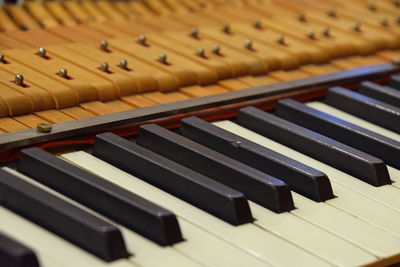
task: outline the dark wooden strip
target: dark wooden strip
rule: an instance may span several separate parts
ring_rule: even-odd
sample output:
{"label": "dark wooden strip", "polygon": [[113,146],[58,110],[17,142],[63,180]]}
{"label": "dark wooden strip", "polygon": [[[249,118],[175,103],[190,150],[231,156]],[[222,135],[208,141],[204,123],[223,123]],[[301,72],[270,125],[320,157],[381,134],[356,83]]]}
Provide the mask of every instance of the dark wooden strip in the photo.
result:
{"label": "dark wooden strip", "polygon": [[[87,251],[106,261],[111,261],[127,257],[128,255],[121,233],[118,228],[107,222],[99,218],[94,216],[40,188],[9,173],[0,169],[0,201],[1,205],[73,243]],[[58,177],[56,176],[51,178],[57,181]]]}
{"label": "dark wooden strip", "polygon": [[380,85],[372,82],[367,81],[363,82],[362,82],[360,86],[359,93],[375,99],[397,107],[400,107],[400,91],[387,86]]}
{"label": "dark wooden strip", "polygon": [[334,140],[302,127],[268,113],[252,107],[248,107],[240,110],[237,122],[243,126],[258,133],[324,162],[338,169],[348,173],[359,179],[374,185],[379,185],[390,184],[389,174],[385,164],[380,159],[338,142]]}
{"label": "dark wooden strip", "polygon": [[244,193],[249,199],[259,204],[276,212],[282,212],[289,211],[294,208],[292,197],[289,188],[284,182],[259,171],[208,148],[154,124],[148,124],[140,127],[137,143],[149,149],[213,179],[237,190]]}
{"label": "dark wooden strip", "polygon": [[175,215],[169,211],[142,198],[118,186],[99,177],[87,172],[80,168],[54,156],[46,151],[36,148],[21,150],[21,156],[18,162],[18,170],[26,174],[41,183],[108,217],[115,221],[140,234],[161,245],[170,245],[182,241],[182,235]]}
{"label": "dark wooden strip", "polygon": [[241,193],[200,174],[192,170],[174,162],[134,143],[110,133],[104,133],[96,136],[94,148],[94,155],[139,178],[201,209],[213,215],[234,225],[238,225],[253,221],[246,197]]}

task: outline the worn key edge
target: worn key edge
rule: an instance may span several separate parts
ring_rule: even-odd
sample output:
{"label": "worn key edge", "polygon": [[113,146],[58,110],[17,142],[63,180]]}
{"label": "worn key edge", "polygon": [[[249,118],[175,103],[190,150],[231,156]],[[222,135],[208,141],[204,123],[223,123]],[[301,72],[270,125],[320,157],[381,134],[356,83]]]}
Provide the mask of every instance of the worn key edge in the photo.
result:
{"label": "worn key edge", "polygon": [[[196,172],[145,148],[111,133],[104,133],[96,136],[93,154],[103,160],[126,171],[147,182],[175,196],[212,214],[217,217],[234,225],[238,225],[252,221],[252,216],[245,196],[241,193]],[[224,207],[226,214],[222,214],[213,208],[203,204],[196,199],[192,199],[193,195],[188,195],[184,192],[178,192],[161,181],[157,181],[157,179],[152,177],[147,173],[147,176],[141,171],[132,167],[130,164],[134,157],[142,162],[146,161],[154,168],[165,168],[170,174],[164,174],[165,179],[175,175],[178,177],[187,175],[196,178],[194,184],[198,184],[211,183],[219,188],[213,188],[212,193]],[[122,157],[128,161],[116,160],[107,153],[111,151],[125,155]],[[246,210],[248,211],[243,218],[237,216],[237,210]],[[229,192],[226,198],[222,193]]]}
{"label": "worn key edge", "polygon": [[[289,188],[285,183],[278,179],[248,166],[184,137],[174,133],[154,124],[140,126],[138,141],[157,152],[169,157],[183,165],[212,178],[212,173],[206,171],[200,166],[194,166],[189,158],[189,153],[195,159],[202,161],[203,168],[206,160],[210,164],[210,168],[217,168],[216,171],[221,172],[221,168],[226,169],[219,177],[213,176],[214,180],[223,179],[222,183],[228,186],[233,186],[229,179],[249,179],[249,186],[253,186],[253,190],[250,194],[248,189],[244,191],[237,187],[235,189],[243,192],[249,199],[262,205],[278,213],[288,211],[294,208],[293,200]],[[239,171],[230,166],[241,166]],[[182,155],[186,154],[188,157],[177,157],[177,154]],[[220,161],[225,162],[221,166],[218,162]],[[171,149],[177,153],[170,153]],[[224,174],[227,172],[233,177]],[[161,147],[165,148],[170,147],[167,149],[161,149]],[[259,186],[255,187],[256,182]]]}
{"label": "worn key edge", "polygon": [[[78,167],[54,156],[47,152],[38,148],[28,148],[21,151],[21,155],[17,165],[17,170],[31,177],[37,181],[47,186],[104,215],[149,239],[163,246],[174,244],[183,240],[179,225],[174,214],[167,210],[114,184],[109,182]],[[104,208],[99,206],[94,202],[78,196],[73,192],[71,185],[65,187],[68,178],[73,177],[74,186],[81,185],[92,190],[88,194],[100,193],[102,197],[99,201],[104,202],[106,198],[118,201],[118,206],[113,209],[109,206]],[[60,175],[67,176],[61,181],[62,185],[56,184],[48,178],[42,178],[43,174],[39,174],[33,171],[34,166],[43,166],[47,171],[46,175]],[[131,217],[127,214],[115,214],[115,209],[128,208],[137,215],[140,214],[142,218],[147,220],[147,224],[144,224],[136,218]],[[150,232],[149,226],[152,228]]]}
{"label": "worn key edge", "polygon": [[[129,253],[127,252],[124,240],[121,233],[118,228],[92,215],[87,213],[75,206],[60,199],[52,194],[41,189],[1,169],[0,170],[0,190],[7,190],[7,194],[16,193],[19,199],[26,199],[23,201],[14,201],[8,201],[8,197],[3,194],[0,198],[1,205],[22,216],[49,230],[63,238],[95,255],[100,258],[108,262],[128,257]],[[36,214],[39,206],[43,207],[44,203],[52,203],[51,206],[46,206],[47,212],[54,212],[55,207],[53,203],[58,203],[57,207],[61,207],[65,208],[69,215],[79,215],[80,217],[69,219],[74,221],[78,224],[85,217],[98,225],[95,227],[100,227],[103,232],[101,235],[99,233],[96,243],[101,242],[101,248],[96,249],[92,246],[96,244],[90,244],[68,237],[71,233],[62,232],[54,227],[54,217],[51,223],[43,221],[43,218],[39,218]],[[25,209],[29,205],[33,205],[32,209]],[[30,191],[31,196],[27,196],[27,191]],[[58,218],[66,216],[59,215]]]}
{"label": "worn key edge", "polygon": [[[188,117],[181,120],[180,133],[184,136],[220,152],[241,162],[268,174],[271,166],[265,166],[266,160],[272,162],[276,165],[284,160],[290,160],[285,164],[286,174],[278,175],[275,173],[270,174],[282,180],[289,185],[290,189],[318,202],[325,201],[334,197],[331,185],[328,177],[322,172],[267,148],[232,133],[196,117]],[[311,193],[295,184],[286,175],[291,175],[296,178],[302,180],[306,179],[306,182],[311,185],[312,189]],[[244,153],[242,157],[239,152]],[[280,166],[279,171],[283,171]]]}
{"label": "worn key edge", "polygon": [[[239,111],[237,123],[267,137],[283,143],[313,157],[326,162],[337,167],[338,169],[338,160],[340,167],[343,171],[347,172],[361,180],[374,185],[390,184],[390,179],[388,171],[383,161],[373,156],[343,144],[332,139],[280,118],[268,113],[252,107],[247,107],[242,109]],[[340,154],[350,156],[346,153],[340,152],[344,147],[347,150],[352,150],[351,158],[357,165],[362,165],[362,169],[358,169],[355,173],[353,166],[350,170],[348,164],[343,165],[344,163],[343,159],[336,159],[327,158],[325,155],[322,159],[316,152],[309,149],[305,149],[303,144],[291,140],[294,137],[304,140],[310,140],[307,142],[323,148],[325,151],[329,152],[331,145],[327,146],[327,143],[332,144],[336,144],[336,148],[340,148],[342,149],[332,151],[335,154],[340,153]],[[269,120],[271,119],[282,124],[284,124],[275,128],[279,133],[285,132],[291,136],[289,141],[286,137],[286,140],[282,139],[278,133],[274,133],[272,130],[260,129],[260,126],[266,126],[271,127]],[[318,137],[318,142],[312,142],[309,137],[311,135],[314,137]]]}

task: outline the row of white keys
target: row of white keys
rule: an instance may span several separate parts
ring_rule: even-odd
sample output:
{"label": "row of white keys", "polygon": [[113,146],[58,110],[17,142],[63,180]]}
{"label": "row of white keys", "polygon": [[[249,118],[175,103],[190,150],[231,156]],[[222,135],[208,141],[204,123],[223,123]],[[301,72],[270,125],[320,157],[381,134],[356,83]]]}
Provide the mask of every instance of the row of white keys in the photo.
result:
{"label": "row of white keys", "polygon": [[[222,121],[214,124],[218,126],[266,147],[302,162],[327,174],[331,181],[334,194],[338,197],[322,203],[317,203],[293,193],[295,204],[298,209],[291,211],[291,213],[351,242],[381,258],[385,258],[385,264],[400,260],[400,213],[377,202],[363,196],[337,183],[336,180],[340,180],[356,179],[300,153],[242,127],[229,121]],[[253,215],[256,210],[252,207]]]}
{"label": "row of white keys", "polygon": [[123,235],[128,251],[133,254],[132,260],[137,264],[143,266],[160,266],[160,262],[164,266],[168,267],[169,266],[204,266],[187,256],[182,254],[174,248],[170,246],[163,247],[147,239],[123,226],[118,224],[80,204],[56,192],[49,188],[42,185],[22,174],[12,169],[4,168],[8,171],[15,175],[29,182],[42,189],[47,191],[68,202],[116,226],[120,229]]}
{"label": "row of white keys", "polygon": [[[311,107],[334,116],[352,123],[359,126],[387,137],[396,140],[400,140],[400,134],[391,131],[364,120],[335,108],[320,102],[310,102],[306,104]],[[392,185],[400,189],[400,170],[387,165],[392,182],[393,181]]]}
{"label": "row of white keys", "polygon": [[84,152],[76,152],[62,155],[62,157],[79,166],[97,175],[113,182],[157,204],[162,205],[172,211],[178,216],[186,242],[175,244],[175,247],[195,257],[207,265],[228,266],[255,266],[259,265],[294,266],[330,266],[331,264],[268,231],[263,230],[253,224],[247,224],[239,226],[233,226],[163,191],[158,189],[127,173]]}
{"label": "row of white keys", "polygon": [[[108,262],[102,260],[58,236],[54,234],[34,223],[0,206],[0,217],[4,223],[1,223],[0,230],[13,236],[18,240],[38,252],[38,254],[51,260],[58,263],[56,266],[65,267],[87,266],[96,267],[130,267],[139,266],[131,258]],[[24,175],[14,170],[4,166],[4,170],[19,178],[29,182],[38,187],[59,196],[60,195],[36,182]]]}

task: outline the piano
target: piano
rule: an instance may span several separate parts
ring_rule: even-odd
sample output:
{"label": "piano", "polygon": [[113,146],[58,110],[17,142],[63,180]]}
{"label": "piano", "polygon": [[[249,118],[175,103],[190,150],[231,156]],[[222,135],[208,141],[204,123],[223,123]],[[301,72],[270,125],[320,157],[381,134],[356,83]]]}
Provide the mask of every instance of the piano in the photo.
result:
{"label": "piano", "polygon": [[320,2],[309,0],[110,0],[10,1],[0,2],[0,267],[40,267],[233,266],[400,266],[400,1],[330,0]]}

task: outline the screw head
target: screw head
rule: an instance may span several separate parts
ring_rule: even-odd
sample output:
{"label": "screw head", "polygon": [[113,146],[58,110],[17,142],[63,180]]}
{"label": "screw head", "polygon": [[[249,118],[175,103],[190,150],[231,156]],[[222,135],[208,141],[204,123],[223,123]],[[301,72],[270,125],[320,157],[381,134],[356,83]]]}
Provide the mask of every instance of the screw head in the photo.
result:
{"label": "screw head", "polygon": [[100,48],[104,51],[108,51],[108,41],[106,40],[102,40],[100,43]]}
{"label": "screw head", "polygon": [[278,37],[277,42],[280,44],[284,45],[285,43],[285,39],[284,35],[280,34]]}
{"label": "screw head", "polygon": [[359,21],[357,21],[355,22],[353,27],[354,31],[360,32],[361,30],[361,25]]}
{"label": "screw head", "polygon": [[52,128],[52,125],[48,123],[38,123],[36,128],[38,132],[44,133],[48,133],[51,132]]}
{"label": "screw head", "polygon": [[37,55],[38,55],[43,58],[46,58],[46,49],[44,47],[40,47],[38,50]]}
{"label": "screw head", "polygon": [[197,55],[200,57],[205,58],[205,49],[203,48],[198,48],[197,51]]}
{"label": "screw head", "polygon": [[229,23],[224,23],[223,28],[223,32],[228,34],[231,33],[231,28]]}
{"label": "screw head", "polygon": [[212,52],[217,55],[220,55],[220,46],[216,44],[215,44],[212,49]]}
{"label": "screw head", "polygon": [[253,23],[253,27],[257,29],[261,29],[262,27],[262,23],[260,19],[256,19]]}
{"label": "screw head", "polygon": [[198,28],[197,27],[193,27],[191,30],[190,36],[192,36],[194,38],[198,38],[199,32]]}
{"label": "screw head", "polygon": [[315,39],[315,31],[312,29],[310,29],[307,34],[308,38],[313,39]]}
{"label": "screw head", "polygon": [[163,63],[161,64],[166,64],[167,62],[167,55],[165,53],[161,53],[159,56],[159,62]]}
{"label": "screw head", "polygon": [[121,59],[119,65],[120,68],[126,70],[128,69],[128,63],[126,59]]}
{"label": "screw head", "polygon": [[337,13],[335,8],[333,7],[331,7],[328,11],[328,15],[331,17],[336,17]]}
{"label": "screw head", "polygon": [[67,78],[68,76],[67,70],[65,68],[61,68],[59,71],[59,76],[64,77],[62,78]]}
{"label": "screw head", "polygon": [[104,62],[101,63],[100,68],[103,72],[109,72],[109,64],[108,63],[104,61]]}
{"label": "screw head", "polygon": [[298,15],[298,19],[303,22],[307,21],[306,20],[306,16],[304,12],[303,12]]}
{"label": "screw head", "polygon": [[144,34],[140,34],[138,40],[139,43],[143,45],[146,45],[147,41],[147,39],[145,35]]}
{"label": "screw head", "polygon": [[16,74],[15,78],[14,83],[20,86],[23,86],[24,84],[24,78],[22,74]]}
{"label": "screw head", "polygon": [[253,48],[253,44],[251,39],[247,39],[245,42],[245,46],[248,50],[252,50]]}

